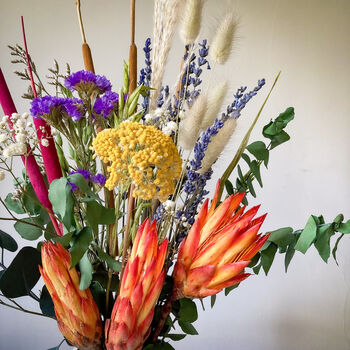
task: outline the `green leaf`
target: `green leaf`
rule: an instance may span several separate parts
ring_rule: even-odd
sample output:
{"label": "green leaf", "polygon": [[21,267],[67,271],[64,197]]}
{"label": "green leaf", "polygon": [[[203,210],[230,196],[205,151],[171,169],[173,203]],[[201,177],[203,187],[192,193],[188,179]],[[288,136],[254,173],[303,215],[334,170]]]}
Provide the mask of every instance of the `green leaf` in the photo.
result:
{"label": "green leaf", "polygon": [[55,242],[59,243],[65,247],[67,247],[69,246],[73,236],[75,233],[75,231],[71,231],[73,232],[66,233],[65,235],[61,236],[56,236],[52,238],[51,239]]}
{"label": "green leaf", "polygon": [[259,262],[261,255],[259,251],[252,259],[251,257],[251,261],[248,266],[250,268],[252,268]]}
{"label": "green leaf", "polygon": [[97,244],[94,244],[94,248],[96,249],[98,256],[102,261],[105,261],[110,269],[116,272],[120,272],[121,270],[121,263],[113,258],[108,254],[103,251]]}
{"label": "green leaf", "polygon": [[267,275],[270,269],[274,259],[275,255],[277,251],[277,245],[276,245],[273,243],[269,245],[268,248],[262,251],[261,252],[261,263],[265,273]]}
{"label": "green leaf", "polygon": [[178,320],[179,325],[184,333],[192,335],[198,335],[198,333],[194,326],[190,323],[179,320],[179,322]]}
{"label": "green leaf", "polygon": [[264,161],[262,160],[268,159],[269,155],[269,151],[268,151],[264,142],[260,141],[256,141],[247,146],[246,148],[250,153],[254,155],[256,159],[260,160]]}
{"label": "green leaf", "polygon": [[169,338],[174,341],[179,341],[185,338],[187,334],[168,334],[164,335],[164,337]]}
{"label": "green leaf", "polygon": [[20,201],[14,200],[12,199],[13,195],[14,194],[10,193],[6,196],[5,201],[5,203],[8,208],[9,209],[14,212],[18,214],[24,214],[25,212],[25,210],[22,205]]}
{"label": "green leaf", "polygon": [[295,243],[296,245],[297,238],[294,234],[293,237],[292,235],[293,239],[291,243],[289,245],[286,251],[285,256],[285,262],[284,260],[285,268],[285,272],[287,272],[291,261],[295,253]]}
{"label": "green leaf", "polygon": [[261,188],[262,186],[263,188],[263,184],[261,179],[260,170],[259,164],[258,164],[256,160],[252,161],[250,165],[250,169],[253,174],[257,180]]}
{"label": "green leaf", "polygon": [[[108,273],[104,271],[100,271],[93,274],[93,281],[95,281],[99,283],[105,290],[107,289],[108,279]],[[112,278],[110,287],[110,291],[117,291],[119,287],[119,280],[117,276],[116,275],[112,275]]]}
{"label": "green leaf", "polygon": [[344,223],[340,223],[337,229],[337,231],[341,233],[346,234],[350,233],[350,220],[348,220],[348,221]]}
{"label": "green leaf", "polygon": [[338,238],[332,251],[332,255],[337,265],[338,265],[337,259],[336,258],[336,254],[338,247],[339,244],[341,240],[344,236],[344,234],[341,234]]}
{"label": "green leaf", "polygon": [[244,159],[248,166],[249,166],[251,161],[249,156],[245,153],[244,152],[241,156],[243,160]]}
{"label": "green leaf", "polygon": [[344,218],[343,214],[338,214],[337,217],[332,221],[336,224],[340,224],[344,219]]}
{"label": "green leaf", "polygon": [[250,178],[248,178],[246,182],[248,187],[249,191],[254,198],[256,198],[256,194],[254,188],[252,184],[252,179]]}
{"label": "green leaf", "polygon": [[285,227],[272,231],[270,234],[268,241],[275,243],[278,247],[286,248],[293,240],[293,229],[290,227]]}
{"label": "green leaf", "polygon": [[77,185],[80,190],[85,194],[99,201],[100,201],[100,199],[96,194],[92,192],[89,186],[87,181],[82,174],[78,173],[74,173],[76,174],[69,175],[67,178],[68,181]]}
{"label": "green leaf", "polygon": [[271,150],[281,144],[290,140],[290,136],[284,131],[281,131],[280,133],[275,136],[274,137],[271,142]]}
{"label": "green leaf", "polygon": [[15,240],[8,234],[1,230],[0,231],[0,247],[4,249],[9,251],[14,252],[18,249],[18,246]]}
{"label": "green leaf", "polygon": [[28,212],[32,215],[38,215],[40,212],[42,208],[31,183],[26,183],[25,186],[25,192],[23,196],[23,203],[26,210]]}
{"label": "green leaf", "polygon": [[93,238],[92,235],[91,228],[87,227],[84,227],[83,229],[75,231],[72,238],[71,243],[70,254],[71,252],[71,264],[70,268],[73,268],[80,260],[83,256],[87,250]]}
{"label": "green leaf", "polygon": [[190,299],[186,298],[182,298],[181,300],[180,298],[180,305],[179,318],[181,321],[193,323],[197,320],[198,316],[196,304]]}
{"label": "green leaf", "polygon": [[272,121],[264,127],[263,131],[263,135],[267,138],[273,139],[274,137],[283,131],[283,130],[287,125],[290,121],[294,119],[294,109],[293,107],[289,107],[283,112],[273,121]]}
{"label": "green leaf", "polygon": [[238,284],[225,288],[225,296],[229,295],[228,294],[239,286],[239,282]]}
{"label": "green leaf", "polygon": [[52,202],[54,212],[58,214],[66,228],[67,228],[69,231],[72,225],[73,213],[73,206],[74,202],[72,194],[71,186],[67,185],[67,179],[62,177],[62,178],[54,180],[50,185],[49,192],[49,197],[51,204]]}
{"label": "green leaf", "polygon": [[232,183],[228,180],[226,180],[225,183],[225,187],[228,195],[232,195],[234,193],[234,189]]}
{"label": "green leaf", "polygon": [[83,290],[87,289],[90,285],[92,280],[92,276],[93,270],[92,265],[88,257],[88,253],[87,250],[81,259],[80,258],[79,264],[80,272],[81,272],[80,276],[80,280],[79,289]]}
{"label": "green leaf", "polygon": [[[43,223],[40,217],[30,217],[32,218],[28,218],[20,219],[23,221],[17,221],[14,225],[15,230],[19,233],[22,238],[28,240],[35,240],[39,238],[43,233],[43,231],[38,227],[31,225],[30,223],[38,225],[42,225]],[[28,222],[29,224],[25,223]]]}
{"label": "green leaf", "polygon": [[333,225],[331,224],[327,224],[329,225],[322,226],[318,228],[317,237],[317,238],[314,244],[320,255],[322,259],[326,262],[327,262],[330,255],[330,239],[332,235],[334,235]]}
{"label": "green leaf", "polygon": [[23,247],[18,253],[4,273],[2,275],[0,281],[0,289],[5,296],[9,298],[15,298],[27,295],[36,284],[40,277],[38,266],[41,262],[41,257],[39,252],[37,249],[30,247]]}
{"label": "green leaf", "polygon": [[39,304],[43,315],[50,317],[56,318],[56,317],[54,309],[54,305],[51,297],[48,291],[46,286],[44,285],[41,292]]}
{"label": "green leaf", "polygon": [[305,254],[308,249],[315,239],[316,237],[317,231],[317,227],[314,216],[310,216],[307,223],[300,236],[296,244],[295,249]]}
{"label": "green leaf", "polygon": [[88,201],[87,204],[86,216],[89,224],[92,228],[94,232],[97,232],[97,229],[99,224],[108,225],[115,223],[116,220],[115,211],[114,209],[110,209],[103,206],[95,201]]}
{"label": "green leaf", "polygon": [[144,349],[145,350],[175,350],[169,343],[165,342],[161,342],[161,343],[152,344],[148,344]]}
{"label": "green leaf", "polygon": [[242,182],[243,183],[245,182],[244,177],[240,166],[238,163],[237,169],[238,171],[238,175],[240,179]]}
{"label": "green leaf", "polygon": [[216,300],[216,295],[211,295],[211,308],[213,308],[215,304]]}

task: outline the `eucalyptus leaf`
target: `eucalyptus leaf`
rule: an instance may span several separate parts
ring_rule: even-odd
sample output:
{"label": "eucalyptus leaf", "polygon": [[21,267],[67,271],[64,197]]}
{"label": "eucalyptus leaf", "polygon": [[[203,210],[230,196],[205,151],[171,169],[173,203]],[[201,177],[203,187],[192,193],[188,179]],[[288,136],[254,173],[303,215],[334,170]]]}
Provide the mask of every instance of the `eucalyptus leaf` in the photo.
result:
{"label": "eucalyptus leaf", "polygon": [[9,210],[10,210],[18,214],[25,214],[25,210],[23,207],[21,202],[17,200],[13,200],[13,194],[11,193],[9,193],[6,197],[4,201]]}
{"label": "eucalyptus leaf", "polygon": [[88,257],[88,252],[86,251],[82,258],[81,258],[79,262],[80,274],[80,280],[79,289],[83,290],[87,289],[90,285],[92,280],[92,276],[93,270],[92,265]]}
{"label": "eucalyptus leaf", "polygon": [[187,334],[169,334],[169,333],[167,334],[163,337],[168,338],[174,341],[179,341],[185,338]]}
{"label": "eucalyptus leaf", "polygon": [[101,260],[105,261],[110,269],[116,272],[120,272],[121,270],[121,263],[113,258],[102,250],[97,244],[94,244],[94,248],[96,249],[98,256]]}
{"label": "eucalyptus leaf", "polygon": [[308,249],[315,239],[316,237],[317,231],[317,227],[314,216],[310,216],[307,223],[300,236],[296,244],[295,249],[305,254]]}
{"label": "eucalyptus leaf", "polygon": [[71,264],[70,268],[73,268],[80,260],[83,256],[87,250],[93,238],[92,235],[91,228],[87,227],[84,227],[83,229],[75,231],[72,237],[71,244],[70,252],[71,254]]}
{"label": "eucalyptus leaf", "polygon": [[327,224],[329,225],[325,225],[318,228],[317,237],[317,238],[314,244],[320,255],[322,259],[326,262],[327,262],[330,255],[330,250],[331,252],[330,245],[330,239],[332,235],[334,235],[333,225],[331,224]]}
{"label": "eucalyptus leaf", "polygon": [[268,241],[275,243],[278,247],[286,248],[293,240],[293,229],[290,227],[285,227],[272,231],[270,234]]}
{"label": "eucalyptus leaf", "polygon": [[73,209],[74,201],[71,186],[68,185],[67,179],[62,177],[62,178],[54,180],[50,185],[49,192],[49,198],[53,206],[54,212],[58,214],[66,228],[67,228],[69,231],[72,225],[73,215]]}
{"label": "eucalyptus leaf", "polygon": [[349,234],[350,232],[350,220],[348,220],[348,221],[344,223],[340,223],[337,229],[338,232],[345,234]]}
{"label": "eucalyptus leaf", "polygon": [[29,218],[25,218],[20,220],[22,221],[17,221],[14,225],[15,230],[19,233],[22,238],[28,240],[35,240],[39,238],[43,233],[42,229],[39,227],[33,225],[36,225],[41,226],[43,223],[41,217],[31,217]]}
{"label": "eucalyptus leaf", "polygon": [[8,234],[1,230],[0,231],[0,247],[6,250],[13,252],[15,252],[18,248],[17,242]]}
{"label": "eucalyptus leaf", "polygon": [[198,335],[198,333],[194,326],[190,323],[179,320],[179,325],[184,333],[192,335]]}
{"label": "eucalyptus leaf", "polygon": [[211,299],[210,303],[211,301],[211,308],[213,308],[215,304],[216,300],[216,295],[212,295],[210,299]]}
{"label": "eucalyptus leaf", "polygon": [[182,298],[181,300],[180,298],[180,305],[179,318],[181,321],[188,322],[192,323],[196,321],[198,317],[198,314],[196,304],[190,299],[186,298]]}
{"label": "eucalyptus leaf", "polygon": [[261,252],[261,263],[264,271],[266,275],[267,275],[270,269],[274,259],[275,255],[277,251],[277,245],[273,243],[271,244],[270,244],[268,248],[262,251]]}
{"label": "eucalyptus leaf", "polygon": [[15,298],[27,295],[36,284],[40,277],[40,273],[38,267],[41,262],[41,257],[39,251],[32,247],[23,247],[18,253],[4,273],[2,275],[0,281],[0,289],[5,296],[9,298]]}
{"label": "eucalyptus leaf", "polygon": [[256,141],[247,146],[246,148],[256,159],[260,160],[264,161],[262,160],[268,159],[269,155],[269,151],[268,151],[264,142],[260,141]]}
{"label": "eucalyptus leaf", "polygon": [[254,160],[255,161],[252,161],[250,165],[250,169],[253,175],[254,175],[258,182],[261,188],[262,186],[263,188],[263,184],[261,178],[260,172],[260,168],[258,162]]}
{"label": "eucalyptus leaf", "polygon": [[51,297],[48,291],[46,286],[44,285],[41,292],[40,299],[39,303],[41,311],[42,311],[43,315],[54,318],[56,318],[55,312],[54,309],[54,305]]}

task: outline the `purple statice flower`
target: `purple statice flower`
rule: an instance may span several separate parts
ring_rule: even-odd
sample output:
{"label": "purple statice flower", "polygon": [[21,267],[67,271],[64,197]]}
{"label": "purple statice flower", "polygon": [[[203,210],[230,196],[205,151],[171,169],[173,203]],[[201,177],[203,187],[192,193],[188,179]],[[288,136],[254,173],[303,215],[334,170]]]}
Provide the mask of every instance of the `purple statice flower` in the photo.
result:
{"label": "purple statice flower", "polygon": [[113,110],[118,110],[119,94],[111,91],[107,91],[103,96],[96,99],[94,106],[94,110],[97,114],[101,114],[104,118],[106,118],[110,115]]}
{"label": "purple statice flower", "polygon": [[96,75],[90,71],[82,70],[77,72],[73,73],[67,77],[64,83],[65,87],[72,91],[77,90],[78,92],[81,91],[87,92],[94,88],[96,88],[99,94],[102,94],[106,92],[111,90],[111,84],[109,80],[104,76]]}
{"label": "purple statice flower", "polygon": [[90,180],[92,180],[90,181],[101,186],[104,186],[106,181],[106,177],[103,174],[99,173],[94,176],[91,176]]}
{"label": "purple statice flower", "polygon": [[[75,171],[73,171],[68,174],[70,175],[77,174],[77,173],[82,175],[85,179],[85,180],[90,181],[101,186],[104,186],[106,179],[104,175],[100,173],[93,175],[88,170],[82,169],[78,169]],[[73,193],[74,192],[78,190],[78,186],[75,184],[71,182],[68,182],[68,186],[69,184],[72,188]]]}
{"label": "purple statice flower", "polygon": [[43,96],[45,97],[37,98],[33,99],[31,103],[31,107],[30,111],[33,116],[37,118],[56,112],[60,113],[64,113],[70,116],[75,121],[79,121],[85,114],[85,108],[82,100],[74,98],[66,98],[51,96]]}
{"label": "purple statice flower", "polygon": [[78,121],[82,118],[83,118],[86,112],[86,109],[81,99],[73,98],[67,98],[66,101],[65,106],[65,110],[68,115],[71,116],[73,121]]}
{"label": "purple statice flower", "polygon": [[66,99],[64,98],[48,96],[45,96],[40,98],[36,98],[31,101],[31,106],[30,111],[33,116],[39,118],[44,115],[46,114],[50,114],[54,108],[60,109],[64,110],[64,106],[66,102]]}

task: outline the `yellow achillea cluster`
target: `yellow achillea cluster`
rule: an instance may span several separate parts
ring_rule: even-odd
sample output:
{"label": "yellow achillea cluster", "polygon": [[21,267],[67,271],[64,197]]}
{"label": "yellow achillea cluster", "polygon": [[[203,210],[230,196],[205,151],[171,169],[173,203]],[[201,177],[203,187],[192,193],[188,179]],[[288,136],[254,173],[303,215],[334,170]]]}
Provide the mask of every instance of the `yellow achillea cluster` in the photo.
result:
{"label": "yellow achillea cluster", "polygon": [[167,200],[168,196],[174,192],[175,180],[179,178],[181,171],[182,162],[177,149],[171,138],[153,126],[149,126],[143,125],[137,122],[125,122],[120,125],[118,129],[106,129],[97,134],[93,142],[93,148],[102,161],[110,164],[107,169],[109,176],[105,186],[111,191],[118,183],[129,185],[131,182],[135,184],[134,197],[139,197],[146,200],[154,198],[163,201]]}

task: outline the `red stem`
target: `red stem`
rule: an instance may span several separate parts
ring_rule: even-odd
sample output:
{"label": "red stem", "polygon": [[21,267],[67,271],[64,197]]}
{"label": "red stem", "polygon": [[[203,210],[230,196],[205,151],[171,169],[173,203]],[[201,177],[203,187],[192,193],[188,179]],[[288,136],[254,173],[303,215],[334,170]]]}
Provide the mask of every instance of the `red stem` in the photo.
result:
{"label": "red stem", "polygon": [[[58,226],[57,222],[55,218],[52,213],[52,206],[49,200],[48,195],[48,191],[43,177],[41,173],[38,165],[28,146],[28,156],[22,156],[22,161],[26,168],[27,174],[40,203],[51,213],[50,217],[58,235],[62,235],[62,233]],[[0,103],[5,115],[11,116],[13,113],[17,113],[14,103],[7,85],[3,73],[0,67]],[[10,118],[9,117],[8,123],[11,131],[13,126]]]}

